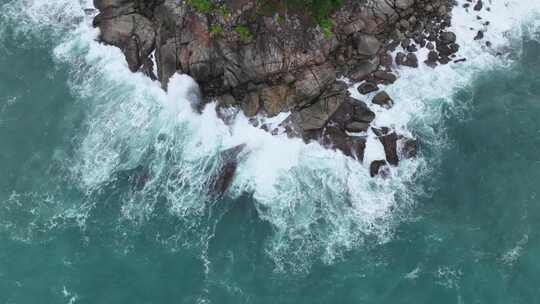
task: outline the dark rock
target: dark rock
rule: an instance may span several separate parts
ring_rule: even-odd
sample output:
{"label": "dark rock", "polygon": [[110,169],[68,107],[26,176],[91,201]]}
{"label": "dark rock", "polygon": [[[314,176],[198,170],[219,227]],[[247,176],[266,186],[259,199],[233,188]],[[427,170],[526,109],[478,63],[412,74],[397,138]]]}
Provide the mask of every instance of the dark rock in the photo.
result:
{"label": "dark rock", "polygon": [[373,73],[374,78],[375,78],[379,81],[385,84],[390,84],[394,83],[397,79],[397,77],[395,74],[388,72],[381,71],[377,71]]}
{"label": "dark rock", "polygon": [[233,182],[237,167],[240,159],[240,155],[245,149],[245,144],[243,144],[229,149],[225,150],[220,153],[221,167],[217,171],[210,179],[209,193],[213,196],[217,197],[221,197],[228,189]]}
{"label": "dark rock", "polygon": [[370,124],[366,122],[362,122],[354,121],[345,126],[345,130],[349,132],[357,133],[360,132],[366,132],[369,128]]}
{"label": "dark rock", "polygon": [[483,39],[484,35],[485,34],[481,31],[478,31],[475,37],[474,36],[474,40],[479,40]]}
{"label": "dark rock", "polygon": [[393,60],[391,55],[387,53],[384,53],[379,56],[379,64],[387,70],[391,70]]}
{"label": "dark rock", "polygon": [[355,121],[360,122],[365,122],[370,123],[375,119],[375,115],[364,102],[348,97],[339,107],[329,119],[329,123],[337,126],[344,129],[346,125],[350,123]]}
{"label": "dark rock", "polygon": [[393,101],[390,97],[385,91],[380,91],[382,92],[377,93],[372,100],[373,103],[388,109],[392,107],[393,105]]}
{"label": "dark rock", "polygon": [[395,60],[397,65],[403,65],[406,59],[406,54],[402,52],[398,52],[396,55],[396,56]]}
{"label": "dark rock", "polygon": [[362,62],[355,68],[353,73],[351,74],[350,78],[355,81],[362,81],[366,79],[366,77],[377,69],[377,66],[371,62],[366,60]]}
{"label": "dark rock", "polygon": [[411,39],[407,38],[406,38],[401,41],[401,45],[403,49],[407,49],[411,44],[412,43]]}
{"label": "dark rock", "polygon": [[474,7],[473,6],[473,10],[478,11],[479,11],[483,8],[483,4],[482,0],[478,0]]}
{"label": "dark rock", "polygon": [[399,162],[397,151],[397,145],[398,135],[393,131],[385,127],[385,128],[378,129],[372,128],[374,132],[378,137],[384,148],[386,159],[389,164],[397,166]]}
{"label": "dark rock", "polygon": [[454,60],[454,63],[459,63],[464,62],[468,59],[464,58],[462,58],[460,59]]}
{"label": "dark rock", "polygon": [[426,45],[426,48],[429,50],[434,50],[435,48],[435,47],[432,42],[428,42]]}
{"label": "dark rock", "polygon": [[441,56],[449,56],[454,53],[456,53],[459,49],[459,45],[455,44],[456,43],[453,43],[449,44],[437,44],[436,50],[439,52]]}
{"label": "dark rock", "polygon": [[365,95],[376,91],[379,90],[379,89],[376,83],[370,82],[363,82],[358,88],[359,93]]}
{"label": "dark rock", "polygon": [[452,60],[447,56],[440,56],[438,60],[441,64],[447,64]]}
{"label": "dark rock", "polygon": [[432,62],[436,62],[438,60],[439,54],[435,51],[431,51],[428,53],[427,60],[427,61]]}
{"label": "dark rock", "polygon": [[443,32],[439,34],[439,39],[441,43],[446,44],[455,43],[456,41],[456,35],[452,32]]}
{"label": "dark rock", "polygon": [[406,59],[403,63],[403,65],[416,68],[417,66],[418,68],[418,61],[417,57],[414,53],[410,53],[406,55]]}
{"label": "dark rock", "polygon": [[365,138],[352,136],[347,135],[345,132],[338,128],[333,127],[329,127],[324,130],[322,135],[321,142],[324,146],[341,151],[344,155],[358,159],[359,161],[363,161],[366,144]]}
{"label": "dark rock", "polygon": [[408,52],[416,52],[418,50],[416,46],[417,45],[412,44],[408,46],[407,49]]}
{"label": "dark rock", "polygon": [[383,178],[388,176],[389,173],[388,170],[387,164],[385,160],[375,160],[377,161],[373,161],[370,165],[370,177],[374,177],[380,174]]}

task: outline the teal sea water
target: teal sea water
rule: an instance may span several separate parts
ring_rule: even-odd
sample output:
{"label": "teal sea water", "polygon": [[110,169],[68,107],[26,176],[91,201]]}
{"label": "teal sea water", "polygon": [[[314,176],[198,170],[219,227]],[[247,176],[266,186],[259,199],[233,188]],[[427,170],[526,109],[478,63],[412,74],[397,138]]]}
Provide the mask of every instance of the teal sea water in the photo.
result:
{"label": "teal sea water", "polygon": [[[230,131],[207,109],[200,118],[190,112],[181,92],[186,80],[178,79],[169,95],[141,75],[130,75],[118,50],[94,43],[95,33],[86,24],[91,19],[90,4],[74,1],[0,0],[0,303],[432,303],[540,303],[540,19],[531,4],[512,3],[531,14],[519,15],[520,10],[492,8],[493,38],[494,49],[463,45],[469,63],[428,71],[402,71],[401,84],[389,89],[396,97],[396,111],[410,115],[389,114],[420,140],[420,158],[397,168],[389,181],[368,179],[363,167],[334,153],[291,140],[270,138],[239,123]],[[223,199],[215,200],[204,191],[219,164],[218,150],[247,141],[252,151],[240,166],[233,188]],[[462,12],[456,12],[456,30],[469,27]]]}

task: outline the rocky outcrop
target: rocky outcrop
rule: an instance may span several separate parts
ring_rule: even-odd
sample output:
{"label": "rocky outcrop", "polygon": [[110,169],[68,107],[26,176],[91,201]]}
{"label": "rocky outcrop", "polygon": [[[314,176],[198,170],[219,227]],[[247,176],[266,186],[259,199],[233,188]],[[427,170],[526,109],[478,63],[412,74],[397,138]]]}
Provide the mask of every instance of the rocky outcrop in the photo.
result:
{"label": "rocky outcrop", "polygon": [[[444,30],[450,23],[451,0],[424,0],[344,1],[343,5],[330,14],[325,26],[318,24],[306,13],[285,11],[280,0],[272,11],[267,11],[259,1],[248,0],[204,1],[208,6],[203,7],[196,5],[195,1],[159,0],[93,0],[99,12],[93,24],[101,30],[100,39],[105,43],[117,46],[124,52],[130,70],[139,71],[160,82],[166,90],[169,78],[177,72],[188,74],[197,81],[206,100],[217,100],[220,108],[233,107],[240,108],[247,117],[259,115],[273,116],[283,112],[292,113],[279,127],[290,135],[318,141],[324,145],[341,151],[346,155],[362,160],[365,146],[365,134],[375,117],[364,102],[350,98],[347,84],[335,80],[344,77],[360,82],[359,93],[366,94],[376,92],[380,86],[394,83],[397,77],[391,72],[396,65],[415,67],[420,64],[414,52],[423,46],[432,50],[426,63],[433,66],[447,62],[459,48],[454,34]],[[395,142],[398,135],[391,130],[381,129],[379,133],[387,154],[387,162],[395,166],[398,161]],[[388,109],[394,102],[385,92],[375,95],[372,102]],[[399,46],[401,50],[394,59],[391,54]]]}

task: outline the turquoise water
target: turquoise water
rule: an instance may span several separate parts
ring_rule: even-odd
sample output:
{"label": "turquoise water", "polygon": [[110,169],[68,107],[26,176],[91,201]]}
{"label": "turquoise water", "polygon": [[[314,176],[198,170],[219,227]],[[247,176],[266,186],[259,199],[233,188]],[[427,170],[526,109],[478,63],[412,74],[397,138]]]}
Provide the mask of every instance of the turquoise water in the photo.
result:
{"label": "turquoise water", "polygon": [[[76,25],[84,15],[68,5],[52,5],[25,15],[16,13],[35,2],[4,2],[1,20],[0,86],[0,303],[528,303],[540,302],[540,201],[539,194],[540,164],[540,44],[525,32],[515,38],[517,50],[505,65],[485,67],[452,91],[450,99],[424,99],[425,106],[409,124],[420,140],[421,157],[416,165],[404,164],[413,174],[396,173],[395,180],[378,186],[354,176],[353,189],[342,187],[340,158],[322,158],[312,169],[296,165],[277,177],[277,192],[285,194],[268,198],[263,184],[235,184],[230,194],[216,202],[203,191],[217,164],[215,150],[227,139],[205,130],[203,139],[196,137],[203,125],[187,114],[172,118],[156,100],[163,98],[149,82],[138,76],[123,76],[115,50],[86,43]],[[254,180],[247,172],[261,168],[247,164],[240,168],[240,180]],[[291,208],[277,208],[283,204],[294,204]],[[149,176],[148,184],[138,182]]]}

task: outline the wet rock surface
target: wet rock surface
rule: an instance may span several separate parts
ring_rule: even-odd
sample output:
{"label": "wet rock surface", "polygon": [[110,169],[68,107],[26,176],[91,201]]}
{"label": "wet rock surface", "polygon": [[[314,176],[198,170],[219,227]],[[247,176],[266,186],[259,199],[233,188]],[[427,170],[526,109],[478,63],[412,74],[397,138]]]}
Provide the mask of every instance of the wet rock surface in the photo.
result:
{"label": "wet rock surface", "polygon": [[[447,0],[344,1],[343,5],[329,15],[330,30],[308,20],[300,13],[261,13],[258,1],[246,0],[210,1],[213,9],[203,11],[185,1],[169,0],[93,0],[100,13],[94,18],[94,25],[100,29],[102,42],[119,47],[123,52],[131,72],[141,72],[158,81],[166,89],[170,77],[176,73],[188,74],[198,82],[205,101],[217,100],[219,109],[231,107],[239,109],[249,118],[260,115],[273,116],[286,112],[292,113],[279,127],[290,136],[300,137],[307,141],[315,140],[329,148],[339,150],[348,156],[363,160],[366,139],[364,135],[371,127],[385,148],[386,160],[390,165],[397,165],[399,161],[397,148],[398,134],[388,128],[371,125],[376,116],[363,101],[351,98],[348,84],[337,80],[344,77],[361,83],[357,90],[362,94],[375,94],[380,86],[394,83],[398,77],[392,72],[397,66],[418,67],[420,63],[415,52],[423,47],[431,50],[425,64],[432,66],[448,63],[459,48],[455,34],[446,30],[451,22],[450,12],[455,2]],[[234,175],[235,166],[232,160],[214,186],[216,194],[223,192]],[[396,102],[383,90],[372,98],[373,103],[389,109]],[[417,150],[415,146],[402,152],[408,156]],[[473,8],[483,7],[479,0]],[[391,53],[399,48],[394,59]],[[278,129],[267,129],[274,134]]]}

